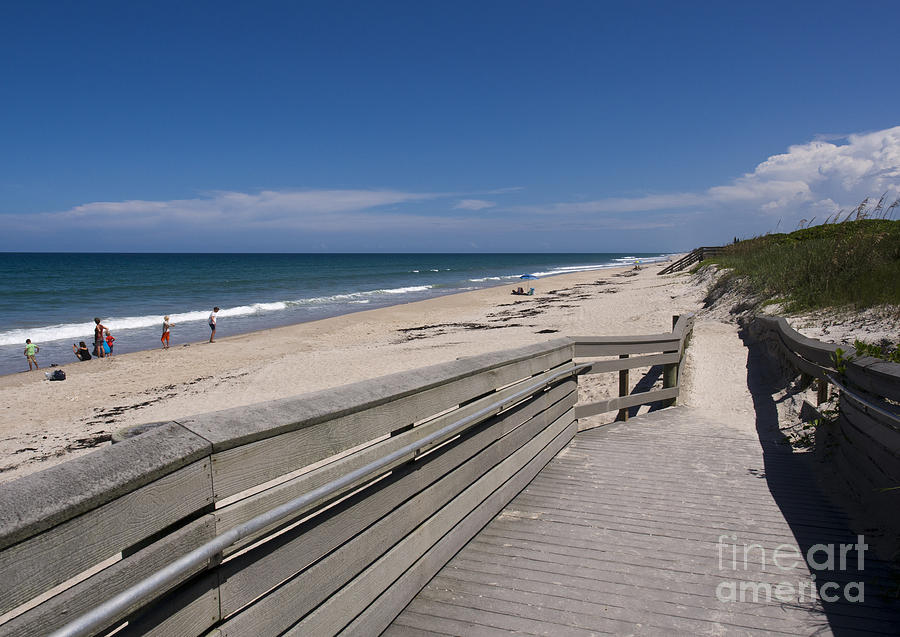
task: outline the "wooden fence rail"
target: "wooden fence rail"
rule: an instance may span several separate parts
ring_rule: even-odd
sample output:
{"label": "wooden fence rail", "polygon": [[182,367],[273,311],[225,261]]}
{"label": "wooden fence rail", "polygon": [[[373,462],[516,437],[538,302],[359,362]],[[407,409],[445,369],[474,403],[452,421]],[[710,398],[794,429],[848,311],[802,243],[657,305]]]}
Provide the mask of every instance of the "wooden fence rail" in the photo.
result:
{"label": "wooden fence rail", "polygon": [[[593,414],[678,396],[677,370],[694,317],[680,317],[672,333],[635,337],[557,339],[543,344],[474,357],[302,396],[136,428],[122,442],[4,485],[0,492],[0,632],[1,636],[55,634],[179,635],[371,634],[379,632],[462,545],[507,504],[576,433],[578,413]],[[576,407],[578,374],[626,371],[650,364],[672,366],[664,389]],[[609,361],[583,361],[597,356],[630,356]]]}
{"label": "wooden fence rail", "polygon": [[839,346],[804,337],[791,328],[785,319],[780,317],[759,317],[750,326],[751,335],[767,343],[771,352],[808,382],[818,378],[818,397],[820,404],[828,397],[828,389],[831,385],[839,391],[837,420],[832,424],[821,424],[816,433],[816,446],[827,449],[827,459],[856,500],[880,522],[880,528],[900,539],[900,365],[875,358],[858,356],[852,347],[842,353],[839,371],[837,355]]}

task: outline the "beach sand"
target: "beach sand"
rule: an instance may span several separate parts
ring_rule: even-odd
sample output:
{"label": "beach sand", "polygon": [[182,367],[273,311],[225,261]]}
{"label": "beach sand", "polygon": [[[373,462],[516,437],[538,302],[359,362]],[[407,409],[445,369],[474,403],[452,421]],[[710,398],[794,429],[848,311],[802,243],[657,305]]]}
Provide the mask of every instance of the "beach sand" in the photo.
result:
{"label": "beach sand", "polygon": [[[670,331],[672,315],[699,310],[705,289],[686,275],[656,276],[664,264],[652,264],[639,269],[623,268],[561,275],[533,281],[535,296],[511,296],[511,284],[317,321],[229,337],[227,319],[221,319],[216,343],[180,343],[177,327],[172,328],[172,349],[147,351],[63,365],[68,379],[52,383],[44,378],[44,370],[0,377],[0,481],[7,481],[91,451],[108,442],[113,431],[131,425],[168,420],[300,394],[465,357],[573,335],[635,335]],[[722,390],[707,387],[737,382],[740,394],[742,359],[747,359],[733,325],[720,321],[714,325],[697,324],[697,332],[706,337],[694,339],[687,366],[703,376],[704,388],[743,418],[750,397],[722,401]],[[592,397],[616,394],[617,375],[607,374],[583,391]],[[721,356],[722,346],[733,350],[730,359]],[[597,417],[613,421],[615,413]],[[632,371],[632,384],[641,377]]]}

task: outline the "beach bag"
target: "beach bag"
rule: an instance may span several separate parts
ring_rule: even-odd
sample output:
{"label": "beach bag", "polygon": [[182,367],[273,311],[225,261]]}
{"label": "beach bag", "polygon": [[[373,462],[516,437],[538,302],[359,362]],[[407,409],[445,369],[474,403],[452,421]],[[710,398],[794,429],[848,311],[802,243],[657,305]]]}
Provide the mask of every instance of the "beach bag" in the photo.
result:
{"label": "beach bag", "polygon": [[48,380],[53,381],[61,381],[66,379],[66,375],[65,370],[59,369],[51,372],[46,372],[45,374]]}

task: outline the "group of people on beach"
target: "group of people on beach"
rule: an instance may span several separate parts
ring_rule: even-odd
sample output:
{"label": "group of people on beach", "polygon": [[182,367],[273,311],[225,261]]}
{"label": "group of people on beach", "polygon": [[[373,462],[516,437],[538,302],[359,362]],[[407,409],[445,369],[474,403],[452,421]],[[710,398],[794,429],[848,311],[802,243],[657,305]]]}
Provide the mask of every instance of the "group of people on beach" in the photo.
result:
{"label": "group of people on beach", "polygon": [[[170,345],[170,328],[176,325],[170,322],[170,318],[167,314],[163,320],[161,340],[163,349],[169,349]],[[208,318],[208,322],[211,332],[209,342],[213,343],[215,338],[217,315],[220,309],[217,305],[213,309]]]}
{"label": "group of people on beach", "polygon": [[95,317],[94,340],[93,350],[89,351],[84,341],[72,345],[73,352],[79,361],[84,361],[89,360],[93,357],[102,358],[108,358],[112,356],[114,349],[114,343],[115,339],[108,328],[103,325],[99,317]]}
{"label": "group of people on beach", "polygon": [[[84,340],[72,345],[73,352],[79,361],[91,360],[93,357],[104,358],[112,357],[115,339],[108,328],[103,325],[100,317],[95,317],[94,340],[93,351],[89,350]],[[29,365],[29,371],[40,369],[36,359],[36,355],[40,349],[36,344],[32,343],[31,339],[27,339],[24,353]],[[170,322],[170,317],[165,315],[163,321],[161,341],[163,349],[170,349],[170,330],[175,324]],[[214,343],[217,321],[217,314],[220,308],[216,306],[209,316],[208,323],[211,331],[209,342]]]}

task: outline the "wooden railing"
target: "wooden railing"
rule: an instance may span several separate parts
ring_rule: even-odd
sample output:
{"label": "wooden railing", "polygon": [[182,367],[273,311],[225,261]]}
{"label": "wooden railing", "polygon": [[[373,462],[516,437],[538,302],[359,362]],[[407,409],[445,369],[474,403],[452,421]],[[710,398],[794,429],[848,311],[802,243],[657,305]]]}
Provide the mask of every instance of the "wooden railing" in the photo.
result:
{"label": "wooden railing", "polygon": [[[693,313],[673,317],[673,331],[668,333],[640,336],[606,337],[573,337],[575,344],[575,356],[577,360],[602,356],[618,356],[618,359],[593,362],[582,374],[586,375],[619,371],[619,397],[590,403],[581,403],[576,407],[575,414],[578,419],[618,410],[618,419],[627,420],[629,408],[661,401],[667,406],[674,404],[679,394],[678,378],[686,343],[692,333],[694,318]],[[663,365],[663,388],[631,394],[628,370]],[[643,355],[632,358],[636,354]]]}
{"label": "wooden railing", "polygon": [[816,446],[826,447],[826,459],[847,486],[855,499],[881,522],[883,530],[900,538],[900,365],[875,358],[858,356],[852,347],[838,355],[839,346],[804,337],[791,328],[785,319],[780,317],[758,317],[750,326],[751,335],[767,343],[770,351],[795,373],[801,375],[802,385],[818,379],[818,404],[828,399],[829,386],[839,390],[838,416],[833,425],[823,421],[816,433]]}
{"label": "wooden railing", "polygon": [[[558,339],[544,344],[479,356],[293,398],[136,428],[119,443],[0,487],[0,635],[91,635],[118,629],[117,635],[224,635],[329,634],[378,634],[455,552],[496,515],[577,432],[577,417],[677,397],[677,369],[693,319],[687,315],[678,321],[673,333],[636,337]],[[578,374],[666,365],[666,388],[576,408]],[[581,362],[584,357],[635,355],[632,359]]]}
{"label": "wooden railing", "polygon": [[713,247],[700,247],[695,249],[680,259],[669,265],[656,274],[662,275],[680,271],[685,269],[691,265],[702,261],[710,257],[720,254],[724,249],[724,247],[711,246]]}

